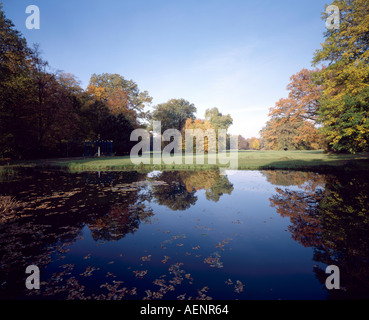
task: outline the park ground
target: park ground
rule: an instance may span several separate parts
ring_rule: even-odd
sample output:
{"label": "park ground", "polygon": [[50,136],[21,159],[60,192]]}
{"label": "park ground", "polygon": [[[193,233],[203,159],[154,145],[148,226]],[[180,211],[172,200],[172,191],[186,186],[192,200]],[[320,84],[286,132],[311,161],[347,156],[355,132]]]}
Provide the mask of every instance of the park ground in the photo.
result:
{"label": "park ground", "polygon": [[[369,170],[369,153],[351,154],[331,154],[320,151],[240,151],[238,154],[238,170],[293,170],[316,171],[322,171],[342,169],[343,170]],[[226,169],[228,166],[214,165],[208,165],[207,160],[205,155],[205,165],[186,165],[184,155],[182,159],[182,164],[142,165],[134,165],[128,155],[123,157],[83,158],[66,158],[35,160],[19,161],[3,160],[0,163],[0,171],[5,171],[20,168],[51,169],[66,170],[74,172],[87,171],[113,171],[136,170],[141,171],[164,170],[201,170],[218,169],[222,167]]]}

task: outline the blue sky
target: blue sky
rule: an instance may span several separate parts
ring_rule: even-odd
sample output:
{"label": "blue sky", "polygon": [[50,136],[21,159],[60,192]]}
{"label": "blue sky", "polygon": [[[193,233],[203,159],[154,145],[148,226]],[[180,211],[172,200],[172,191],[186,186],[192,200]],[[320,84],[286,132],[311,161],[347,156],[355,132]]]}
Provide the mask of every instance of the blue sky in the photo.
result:
{"label": "blue sky", "polygon": [[[241,134],[246,137],[257,136],[268,119],[268,111],[279,99],[287,96],[286,89],[290,76],[305,68],[311,68],[313,54],[324,40],[325,23],[320,16],[329,2],[322,0],[132,0],[2,0],[5,12],[29,43],[39,43],[44,57],[53,69],[75,74],[81,80],[83,89],[87,86],[91,75],[95,73],[117,73],[136,82],[142,91],[147,90],[154,99],[153,105],[165,102],[173,98],[183,98],[195,104],[198,111],[197,116],[202,119],[207,108],[218,107],[221,112],[232,115],[234,124],[229,131],[233,134]],[[38,5],[41,14],[40,30],[28,30],[24,24],[28,15],[24,12],[29,5]]]}

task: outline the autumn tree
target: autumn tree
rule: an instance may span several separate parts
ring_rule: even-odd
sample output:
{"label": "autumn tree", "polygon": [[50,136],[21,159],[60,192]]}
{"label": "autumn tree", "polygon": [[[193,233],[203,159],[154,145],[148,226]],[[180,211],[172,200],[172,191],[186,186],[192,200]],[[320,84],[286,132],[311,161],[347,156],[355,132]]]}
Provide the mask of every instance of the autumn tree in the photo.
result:
{"label": "autumn tree", "polygon": [[290,78],[291,81],[287,87],[289,91],[288,98],[282,98],[276,103],[275,107],[271,108],[269,113],[270,119],[260,133],[268,147],[273,150],[278,150],[286,148],[291,149],[319,149],[322,145],[320,136],[317,127],[319,101],[321,94],[321,87],[314,82],[314,76],[319,70],[310,70],[304,69],[299,72]]}
{"label": "autumn tree", "polygon": [[248,146],[248,150],[259,150],[254,147],[260,148],[260,145],[257,138],[255,137],[251,137],[253,138],[248,138],[247,141]]}
{"label": "autumn tree", "polygon": [[0,157],[32,158],[75,155],[79,156],[83,154],[83,141],[87,139],[96,140],[99,134],[103,140],[114,140],[116,154],[123,154],[131,149],[130,134],[135,128],[143,126],[149,117],[145,107],[150,104],[152,99],[146,91],[141,92],[136,83],[116,74],[110,74],[92,75],[88,88],[84,90],[80,87],[80,83],[73,74],[52,71],[47,61],[43,59],[39,46],[28,47],[26,41],[6,17],[0,5],[0,139]]}
{"label": "autumn tree", "polygon": [[246,139],[241,135],[239,135],[238,138],[238,149],[241,150],[247,150],[251,149],[249,147],[249,143],[247,139]]}
{"label": "autumn tree", "polygon": [[118,74],[111,74],[105,73],[100,75],[94,74],[92,75],[90,81],[87,91],[94,100],[105,103],[108,107],[110,112],[116,115],[119,114],[123,114],[136,128],[144,120],[148,119],[148,112],[144,109],[152,102],[152,98],[147,91],[140,92],[137,84],[132,80],[127,80],[122,76]]}
{"label": "autumn tree", "polygon": [[253,143],[253,149],[255,150],[259,150],[260,148],[260,144],[258,139],[255,139]]}
{"label": "autumn tree", "polygon": [[197,152],[199,150],[203,151],[204,153],[208,153],[210,148],[215,153],[217,146],[216,134],[215,130],[209,121],[205,121],[198,119],[192,120],[190,117],[186,122],[184,127],[182,131],[182,137],[184,138],[183,145],[183,149],[186,150],[186,145],[190,144],[192,148],[193,152]]}
{"label": "autumn tree", "polygon": [[268,121],[265,127],[260,132],[261,135],[268,149],[273,150],[281,150],[285,149],[294,150],[318,150],[322,145],[322,138],[318,131],[312,123],[306,121],[302,122],[289,122],[282,119],[275,118]]}
{"label": "autumn tree", "polygon": [[291,76],[287,89],[289,91],[288,98],[283,98],[278,101],[274,107],[270,109],[269,117],[283,119],[290,122],[297,122],[308,121],[314,124],[317,124],[318,115],[319,101],[321,94],[321,87],[314,82],[314,76],[320,69],[311,70],[303,69],[301,71]]}
{"label": "autumn tree", "polygon": [[[323,126],[322,130],[330,147],[333,151],[348,152],[352,153],[369,150],[369,62],[369,43],[368,39],[369,29],[369,8],[367,0],[335,0],[332,4],[338,6],[340,10],[341,19],[339,28],[325,31],[325,41],[320,49],[316,51],[313,61],[315,65],[322,63],[328,63],[327,67],[319,72],[317,83],[321,84],[323,89],[320,101],[319,118]],[[323,13],[323,19],[327,19],[327,13]]]}

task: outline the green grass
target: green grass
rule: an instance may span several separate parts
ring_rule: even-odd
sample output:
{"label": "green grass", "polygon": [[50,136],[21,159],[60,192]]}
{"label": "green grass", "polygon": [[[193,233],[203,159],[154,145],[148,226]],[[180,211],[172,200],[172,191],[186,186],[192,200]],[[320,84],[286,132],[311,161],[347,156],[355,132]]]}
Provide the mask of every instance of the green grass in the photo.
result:
{"label": "green grass", "polygon": [[[346,155],[338,154],[326,154],[322,151],[239,151],[238,170],[306,170],[323,171],[335,169],[352,170],[365,170],[369,169],[369,154]],[[131,161],[129,156],[124,157],[96,158],[76,158],[54,159],[27,161],[15,161],[6,163],[0,166],[0,171],[7,170],[20,167],[24,168],[53,169],[76,171],[98,171],[137,170],[141,171],[162,170],[204,170],[215,169],[221,167],[220,165],[208,165],[205,157],[205,165],[185,165],[184,157],[181,165],[166,164],[156,165],[134,165]]]}
{"label": "green grass", "polygon": [[353,169],[364,170],[369,169],[369,153],[365,153],[353,155],[349,154],[327,154],[322,151],[270,151],[242,152],[239,153],[239,169],[242,170],[248,169],[249,170],[259,170],[263,169],[278,170],[278,169],[285,170],[311,170],[324,171],[334,169],[338,169],[355,170]]}

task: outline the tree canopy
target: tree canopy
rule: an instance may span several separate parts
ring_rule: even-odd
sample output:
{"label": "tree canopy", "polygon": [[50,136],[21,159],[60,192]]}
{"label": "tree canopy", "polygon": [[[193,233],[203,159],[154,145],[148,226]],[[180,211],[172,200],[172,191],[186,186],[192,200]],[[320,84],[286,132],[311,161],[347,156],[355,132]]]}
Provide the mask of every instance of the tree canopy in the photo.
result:
{"label": "tree canopy", "polygon": [[156,121],[161,121],[162,133],[169,129],[175,129],[181,131],[186,123],[187,119],[195,120],[195,114],[197,110],[194,104],[191,103],[184,99],[172,99],[168,101],[168,102],[156,105],[152,114],[152,119]]}
{"label": "tree canopy", "polygon": [[289,149],[293,150],[306,149],[304,150],[318,149],[322,147],[322,142],[317,127],[317,111],[319,107],[319,101],[321,93],[321,88],[312,80],[318,70],[310,70],[304,69],[289,78],[291,81],[287,87],[289,91],[288,98],[282,98],[276,103],[275,107],[271,108],[269,113],[270,119],[260,133],[263,139],[267,149],[278,150]]}
{"label": "tree canopy", "polygon": [[213,108],[211,109],[207,109],[205,113],[205,120],[209,121],[212,126],[216,129],[221,129],[228,130],[231,125],[233,124],[233,120],[231,116],[232,115],[224,115],[217,109],[219,108]]}
{"label": "tree canopy", "polygon": [[[141,91],[137,83],[119,74],[112,73],[92,74],[87,89],[82,89],[79,81],[73,74],[54,71],[43,58],[39,45],[29,47],[26,40],[7,17],[0,4],[0,157],[21,158],[49,157],[70,155],[81,156],[83,152],[83,140],[95,140],[99,136],[104,140],[114,140],[116,155],[128,153],[132,146],[130,135],[133,130],[139,128],[152,128],[153,121],[161,121],[161,133],[169,129],[211,129],[228,131],[233,122],[232,115],[222,113],[215,107],[206,110],[204,119],[196,119],[197,110],[194,104],[184,99],[173,99],[154,106],[152,112],[148,111],[153,99],[147,91]],[[366,0],[336,0],[332,3],[340,8],[341,19],[339,28],[327,30],[324,35],[325,41],[315,53],[313,59],[314,70],[303,69],[291,76],[287,89],[289,97],[281,98],[269,112],[270,119],[260,133],[261,137],[246,139],[239,135],[239,148],[256,150],[263,149],[317,149],[325,147],[328,151],[357,153],[369,150],[369,8]],[[208,142],[205,138],[204,147],[208,150]],[[326,11],[321,18],[327,19]],[[220,140],[217,132],[216,140]]]}
{"label": "tree canopy", "polygon": [[[337,0],[332,3],[340,8],[341,20],[339,29],[326,30],[325,41],[320,49],[315,52],[313,62],[316,66],[320,63],[328,63],[328,66],[320,71],[316,80],[322,87],[322,96],[320,100],[320,107],[318,111],[319,119],[323,126],[322,129],[331,150],[342,152],[357,152],[369,150],[369,123],[368,119],[369,115],[368,90],[369,86],[369,8],[367,0]],[[322,19],[326,18],[325,12]]]}
{"label": "tree canopy", "polygon": [[139,89],[137,84],[132,80],[127,80],[122,76],[118,74],[111,74],[105,73],[100,75],[94,74],[91,77],[87,92],[91,94],[94,99],[105,102],[109,108],[111,112],[115,114],[124,113],[127,119],[134,125],[139,124],[140,120],[146,120],[148,115],[144,108],[152,102],[152,98],[147,91],[141,92]]}
{"label": "tree canopy", "polygon": [[52,71],[47,61],[43,59],[39,45],[29,47],[26,41],[5,14],[0,5],[0,140],[0,157],[21,158],[36,158],[60,156],[83,156],[83,140],[95,140],[100,136],[104,140],[113,140],[116,154],[123,154],[131,150],[130,134],[134,129],[142,126],[148,117],[148,112],[144,109],[153,101],[147,91],[140,92],[137,84],[132,80],[126,80],[123,76],[116,74],[93,74],[86,90],[81,89],[79,80],[72,74]]}

